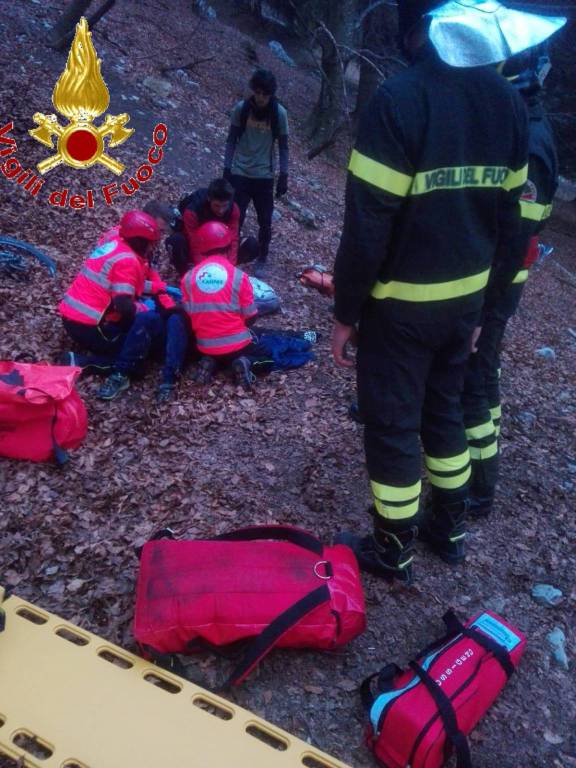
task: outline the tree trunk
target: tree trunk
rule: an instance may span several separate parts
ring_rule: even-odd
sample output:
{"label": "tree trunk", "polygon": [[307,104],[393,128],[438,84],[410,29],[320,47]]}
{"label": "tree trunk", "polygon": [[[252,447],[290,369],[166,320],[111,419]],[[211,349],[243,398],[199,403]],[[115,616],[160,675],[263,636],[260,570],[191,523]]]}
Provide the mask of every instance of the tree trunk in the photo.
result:
{"label": "tree trunk", "polygon": [[319,34],[322,49],[321,60],[322,81],[318,100],[308,122],[309,136],[315,147],[329,143],[337,130],[348,118],[348,108],[344,75],[349,53],[346,48],[352,48],[354,33],[355,0],[340,0],[336,3],[329,0],[324,7],[323,21],[328,31],[322,29]]}
{"label": "tree trunk", "polygon": [[58,49],[62,48],[78,22],[88,9],[91,4],[92,0],[71,0],[48,35],[48,44],[53,48]]}
{"label": "tree trunk", "polygon": [[370,100],[374,94],[382,79],[376,68],[364,60],[361,60],[360,67],[360,73],[355,111],[355,115],[358,116],[362,109]]}
{"label": "tree trunk", "polygon": [[[396,41],[397,35],[394,9],[386,5],[376,6],[371,2],[364,0],[365,10],[373,9],[364,18],[362,29],[362,48],[364,55],[370,58],[370,51],[373,54],[379,69],[388,75],[387,67],[383,62],[381,56],[396,52]],[[362,109],[371,99],[382,79],[382,75],[365,60],[361,58],[360,65],[360,76],[356,103],[354,113],[357,119]]]}

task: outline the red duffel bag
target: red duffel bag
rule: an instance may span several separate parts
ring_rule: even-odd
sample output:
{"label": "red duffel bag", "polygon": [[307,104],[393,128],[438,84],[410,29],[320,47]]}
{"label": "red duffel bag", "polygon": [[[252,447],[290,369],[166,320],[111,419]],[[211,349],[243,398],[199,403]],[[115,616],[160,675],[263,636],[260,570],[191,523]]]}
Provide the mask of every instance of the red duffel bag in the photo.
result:
{"label": "red duffel bag", "polygon": [[281,526],[256,526],[234,531],[212,539],[191,541],[153,540],[146,543],[142,550],[137,588],[134,633],[145,654],[191,653],[207,646],[225,646],[242,640],[246,641],[243,657],[228,680],[228,685],[239,684],[273,647],[333,649],[350,641],[362,632],[366,626],[364,599],[356,559],[348,547],[341,545],[326,547],[312,535],[297,528]]}
{"label": "red duffel bag", "polygon": [[87,430],[87,420],[86,409],[74,385],[82,369],[75,367],[20,363],[0,361],[0,456],[35,461],[47,461],[53,459],[62,465],[68,458],[68,450],[78,447],[85,437]]}
{"label": "red duffel bag", "polygon": [[457,768],[472,768],[467,736],[492,704],[517,666],[525,650],[526,637],[495,614],[486,610],[463,625],[452,610],[443,617],[449,633],[418,654],[407,670],[402,670],[393,664],[387,665],[379,673],[367,679],[362,686],[363,702],[369,712],[368,743],[380,764],[386,768],[441,768],[455,751],[457,758]]}

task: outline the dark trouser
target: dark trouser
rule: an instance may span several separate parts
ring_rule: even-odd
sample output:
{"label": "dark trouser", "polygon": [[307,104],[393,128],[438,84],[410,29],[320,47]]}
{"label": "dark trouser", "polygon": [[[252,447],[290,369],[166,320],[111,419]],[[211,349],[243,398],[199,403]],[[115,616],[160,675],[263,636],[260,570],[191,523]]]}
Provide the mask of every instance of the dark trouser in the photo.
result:
{"label": "dark trouser", "polygon": [[473,495],[484,496],[493,495],[497,483],[499,463],[498,436],[500,431],[501,409],[499,391],[500,359],[501,344],[506,325],[506,318],[492,318],[485,321],[477,346],[479,350],[469,358],[462,397],[462,403],[467,437],[471,456],[472,466],[471,491]]}
{"label": "dark trouser", "polygon": [[87,360],[87,365],[100,369],[102,373],[120,372],[126,375],[137,375],[142,373],[144,361],[151,356],[161,356],[165,349],[165,362],[162,377],[168,380],[181,370],[185,358],[188,341],[187,320],[179,315],[171,315],[166,324],[158,312],[151,311],[137,313],[132,325],[127,332],[116,323],[103,323],[99,326],[91,326],[64,319],[64,326],[69,336],[81,346],[93,353]]}
{"label": "dark trouser", "polygon": [[166,322],[166,335],[164,364],[162,370],[162,381],[166,383],[174,383],[184,368],[192,345],[192,336],[189,319],[181,311],[170,315]]}
{"label": "dark trouser", "polygon": [[232,175],[230,180],[235,190],[235,201],[239,206],[241,215],[240,230],[242,228],[248,206],[252,200],[256,212],[259,229],[258,242],[260,251],[258,260],[266,263],[272,234],[272,215],[274,207],[274,179],[253,178],[237,175]]}
{"label": "dark trouser", "polygon": [[418,512],[421,482],[420,436],[424,449],[427,472],[434,496],[440,503],[459,503],[467,498],[470,473],[470,459],[464,428],[460,401],[470,339],[478,318],[477,313],[442,320],[419,323],[400,322],[392,316],[383,302],[370,301],[360,327],[357,367],[359,406],[364,419],[366,460],[377,514],[386,527],[399,531],[410,529]]}
{"label": "dark trouser", "polygon": [[[166,248],[169,254],[170,260],[178,275],[182,278],[193,265],[190,260],[189,253],[188,242],[184,233],[177,232],[166,239]],[[254,237],[250,236],[241,239],[238,250],[237,259],[237,264],[239,265],[251,262],[255,260],[259,257],[260,250],[258,242]]]}

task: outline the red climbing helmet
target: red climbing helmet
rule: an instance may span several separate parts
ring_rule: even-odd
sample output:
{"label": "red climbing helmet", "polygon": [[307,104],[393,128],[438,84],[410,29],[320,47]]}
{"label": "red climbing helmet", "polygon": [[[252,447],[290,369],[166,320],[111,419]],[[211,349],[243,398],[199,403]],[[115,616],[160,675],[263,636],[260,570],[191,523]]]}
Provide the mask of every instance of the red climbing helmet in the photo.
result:
{"label": "red climbing helmet", "polygon": [[224,250],[228,248],[232,241],[232,233],[229,227],[221,222],[215,221],[208,221],[199,227],[196,233],[196,239],[198,250],[201,254],[206,254],[212,251]]}
{"label": "red climbing helmet", "polygon": [[124,239],[139,237],[152,241],[158,241],[161,237],[160,229],[155,219],[148,214],[140,210],[133,210],[125,213],[120,222],[119,234]]}

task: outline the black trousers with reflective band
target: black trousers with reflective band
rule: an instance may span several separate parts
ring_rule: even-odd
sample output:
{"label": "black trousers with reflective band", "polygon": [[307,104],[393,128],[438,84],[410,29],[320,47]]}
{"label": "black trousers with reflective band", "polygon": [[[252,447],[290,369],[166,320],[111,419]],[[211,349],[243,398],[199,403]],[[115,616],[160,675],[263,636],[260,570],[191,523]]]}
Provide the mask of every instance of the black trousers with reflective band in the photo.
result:
{"label": "black trousers with reflective band", "polygon": [[492,317],[485,321],[478,344],[478,351],[470,357],[466,373],[462,398],[465,427],[471,455],[472,469],[471,492],[481,496],[493,493],[498,480],[499,460],[498,438],[500,430],[501,409],[499,388],[500,366],[500,352],[507,321],[504,317]]}
{"label": "black trousers with reflective band", "polygon": [[371,300],[367,306],[360,327],[357,367],[359,406],[365,425],[365,451],[376,511],[393,528],[400,529],[411,526],[418,511],[421,486],[421,443],[424,449],[427,474],[435,495],[449,504],[467,499],[470,474],[470,460],[462,416],[461,395],[471,335],[478,321],[477,312],[414,323],[396,319],[385,301]]}

